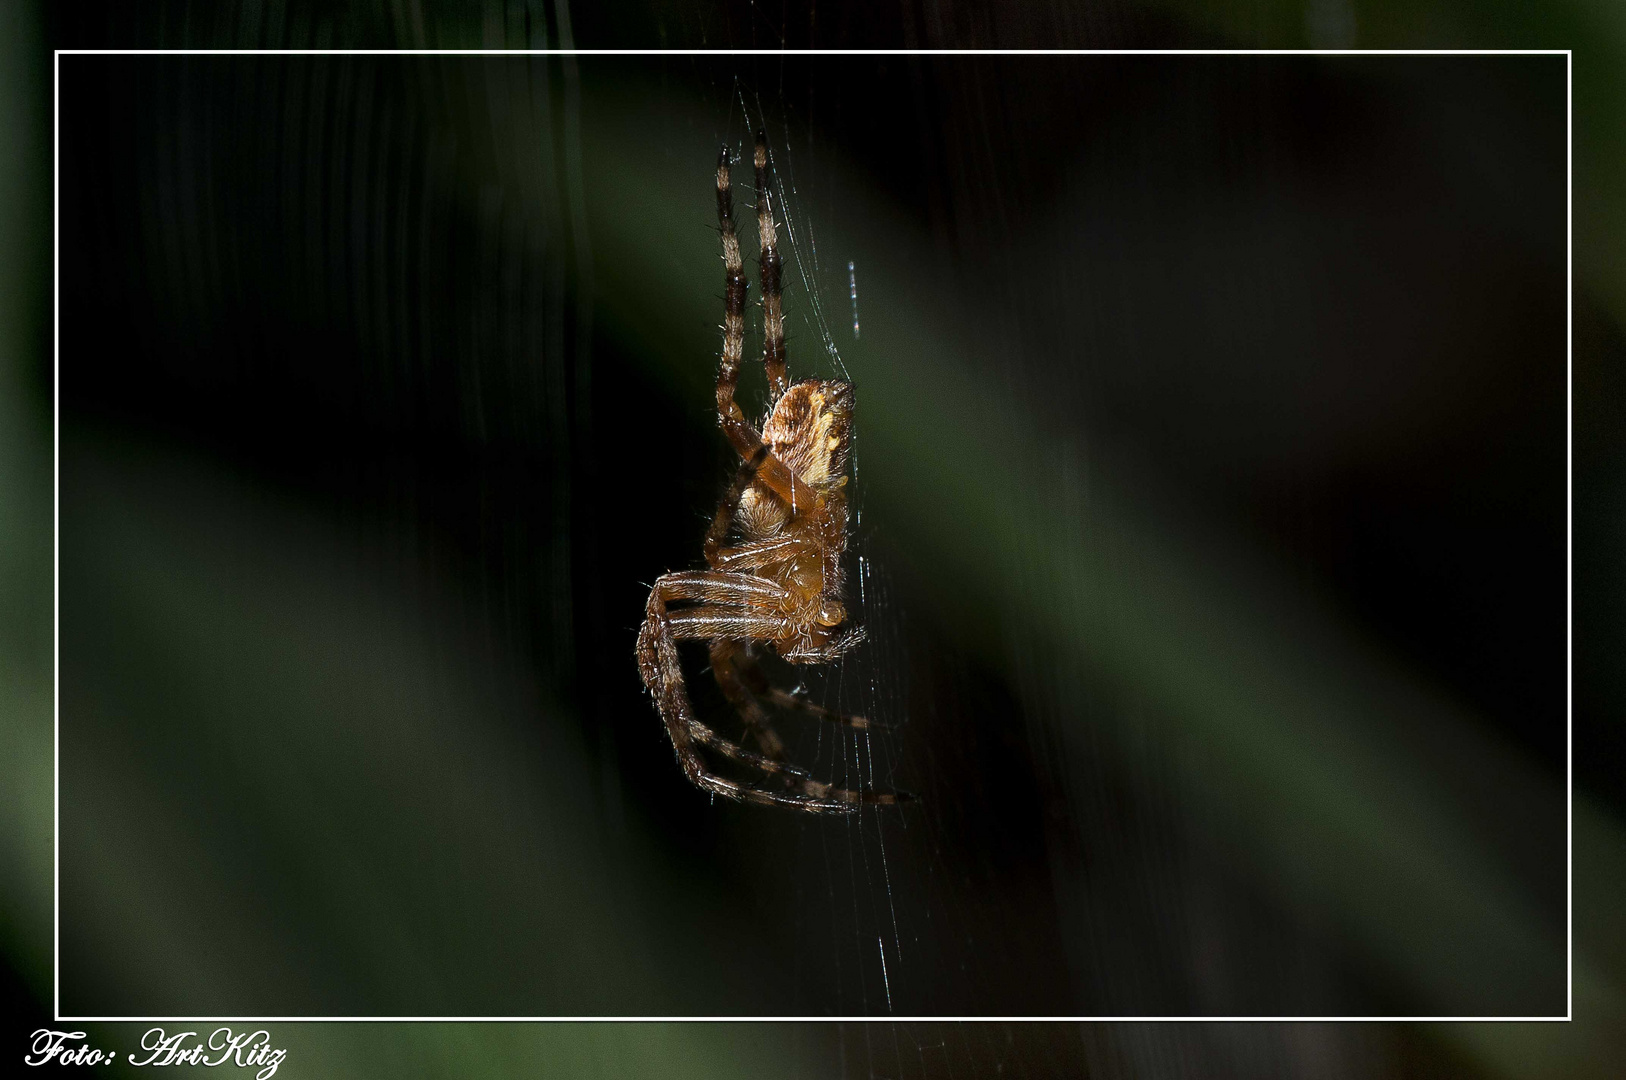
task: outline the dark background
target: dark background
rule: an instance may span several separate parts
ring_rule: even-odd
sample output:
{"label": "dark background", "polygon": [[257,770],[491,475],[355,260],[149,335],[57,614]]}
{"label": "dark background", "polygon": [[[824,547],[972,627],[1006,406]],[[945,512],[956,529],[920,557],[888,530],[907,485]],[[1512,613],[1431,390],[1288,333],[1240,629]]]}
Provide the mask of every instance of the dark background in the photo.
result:
{"label": "dark background", "polygon": [[[209,1011],[202,983],[149,998],[108,979],[107,884],[127,874],[122,905],[165,908],[172,872],[256,900],[258,934],[301,942],[303,963],[235,998],[242,1012],[278,1014],[1560,1014],[1564,1000],[1564,90],[1562,58],[1146,58],[851,60],[67,57],[62,74],[63,1008],[78,1015]],[[707,409],[718,285],[706,163],[761,121],[773,128],[796,249],[792,357],[797,373],[833,374],[825,330],[859,385],[859,607],[875,641],[829,674],[786,673],[898,729],[866,740],[792,724],[800,761],[920,791],[923,808],[828,822],[711,804],[683,783],[630,661],[630,640],[654,574],[689,564],[730,465]],[[1397,912],[1295,848],[1326,843],[1424,906]],[[1476,924],[1462,897],[1406,863],[1416,855],[1483,875],[1503,910]],[[1390,949],[1416,935],[1466,970],[1412,975]],[[158,799],[179,844],[148,848],[130,805]],[[859,251],[861,335],[851,335],[844,255]],[[1326,815],[1259,844],[1253,818]],[[1340,790],[1300,791],[1321,771],[1355,773]],[[349,945],[355,919],[374,927],[376,956]],[[488,787],[481,739],[504,760]],[[625,950],[661,980],[630,979]],[[190,882],[198,918],[219,917]]]}
{"label": "dark background", "polygon": [[[1509,338],[1542,323],[1542,299],[1517,293],[1547,245],[1530,172],[1498,190],[1500,166],[1543,156],[1543,98],[1491,77],[1206,78],[926,76],[900,59],[838,87],[762,59],[670,62],[605,94],[583,62],[580,128],[570,135],[572,71],[398,82],[329,76],[327,104],[352,130],[309,134],[317,78],[170,79],[167,104],[209,96],[191,124],[228,143],[248,118],[266,145],[227,152],[240,165],[297,159],[248,198],[230,169],[198,181],[198,145],[168,130],[141,244],[167,247],[162,270],[103,255],[98,271],[185,311],[166,328],[128,297],[95,296],[96,310],[135,308],[149,348],[188,354],[168,388],[194,382],[222,311],[264,310],[240,264],[204,250],[202,226],[247,205],[291,229],[254,247],[306,303],[302,331],[254,315],[265,343],[226,331],[228,366],[293,339],[314,355],[275,358],[281,372],[337,354],[381,358],[346,399],[325,369],[306,396],[239,373],[206,413],[254,414],[244,399],[292,400],[290,429],[337,438],[327,469],[295,439],[172,410],[151,388],[86,406],[62,447],[94,482],[63,504],[65,584],[70,510],[98,523],[77,553],[99,591],[78,643],[95,655],[78,704],[105,736],[129,715],[161,722],[90,755],[80,838],[98,840],[79,915],[101,1001],[254,1009],[321,996],[343,1004],[598,1000],[670,1010],[728,966],[778,1008],[884,1009],[874,927],[903,1011],[926,997],[1023,998],[1024,965],[1086,1002],[1243,1009],[1263,998],[1427,1008],[1509,983],[1462,957],[1545,968],[1544,821],[1542,722],[1513,702],[1539,700],[1540,657],[1512,659],[1513,626],[1406,595],[1408,577],[1467,606],[1499,604],[1459,559],[1540,549],[1539,461],[1509,465],[1540,425],[1492,421],[1520,393]],[[1019,7],[989,17],[950,5],[770,13],[754,5],[563,12],[555,5],[152,5],[58,9],[6,39],[39,45],[366,45],[1575,45],[1576,970],[1576,1025],[942,1025],[509,1027],[272,1025],[297,1056],[330,1072],[599,1071],[1097,1075],[1609,1075],[1618,937],[1607,917],[1618,873],[1614,548],[1619,268],[1611,269],[1619,31],[1573,7],[1482,4]],[[634,528],[665,535],[651,569],[589,574],[642,602],[641,580],[690,561],[727,466],[705,412],[717,306],[709,206],[689,207],[716,140],[746,141],[735,78],[798,184],[795,224],[818,237],[821,285],[791,298],[794,369],[825,374],[810,296],[860,384],[861,553],[881,594],[862,610],[872,645],[814,691],[906,720],[876,761],[931,797],[901,843],[872,820],[848,836],[670,813],[686,794],[649,711],[583,704],[587,682],[630,704],[637,686],[622,645],[600,654],[611,679],[585,678],[579,624],[620,604],[469,566],[581,576],[591,543],[556,544],[581,506],[627,521],[578,450],[652,384],[657,425],[684,432],[669,494],[687,520],[651,514]],[[6,250],[37,255],[33,273],[10,277],[20,405],[49,403],[49,52],[17,65],[8,122],[41,166],[8,203]],[[17,669],[19,821],[50,817],[49,704],[49,617],[12,642],[41,663]],[[539,411],[549,418],[499,452],[390,454],[344,432],[411,399],[415,426],[499,443]],[[17,995],[49,998],[50,894],[17,896]],[[49,516],[49,423],[7,424],[47,449],[0,462],[21,523]],[[6,587],[22,613],[49,610],[49,549],[8,531]],[[1288,114],[1367,122],[1360,145],[1318,180]],[[518,358],[431,393],[431,352]],[[49,833],[9,832],[28,879],[50,880]],[[1302,707],[1335,721],[1300,740],[1256,701]],[[569,434],[574,473],[560,486],[557,463],[512,448]],[[865,336],[848,336],[844,258],[857,254]],[[838,772],[864,753],[808,737],[804,759]],[[549,894],[558,864],[616,888]],[[793,954],[762,964],[759,932],[789,925]],[[897,914],[878,913],[872,878],[883,849]],[[1458,378],[1451,357],[1493,358],[1490,385]],[[289,133],[346,164],[315,178]],[[1493,525],[1491,545],[1448,544],[1473,519]],[[1063,126],[1069,161],[1022,138]],[[529,508],[469,506],[528,483]],[[445,283],[431,304],[405,302],[402,284]],[[1409,335],[1394,312],[1474,346]],[[121,1049],[145,1027],[88,1025]],[[1456,240],[1424,258],[1407,232]],[[1467,939],[1436,933],[1440,911],[1468,926]],[[1254,363],[1299,347],[1318,364]],[[1046,212],[1079,209],[1043,244]],[[475,239],[461,273],[436,264]],[[1460,419],[1438,399],[1473,388]],[[1304,375],[1332,367],[1340,395]],[[71,946],[64,889],[64,1007]]]}

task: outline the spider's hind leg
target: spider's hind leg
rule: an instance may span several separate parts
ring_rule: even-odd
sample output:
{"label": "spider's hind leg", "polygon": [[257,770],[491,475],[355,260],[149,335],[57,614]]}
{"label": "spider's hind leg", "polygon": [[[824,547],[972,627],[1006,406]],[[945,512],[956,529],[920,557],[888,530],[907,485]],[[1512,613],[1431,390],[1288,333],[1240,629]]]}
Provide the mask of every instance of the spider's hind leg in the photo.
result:
{"label": "spider's hind leg", "polygon": [[731,423],[744,424],[744,417],[734,398],[743,351],[747,284],[743,271],[742,255],[734,227],[728,148],[724,146],[720,152],[717,169],[717,205],[725,274],[724,334],[716,385],[716,403],[720,421],[726,426]]}
{"label": "spider's hind leg", "polygon": [[776,403],[790,385],[786,368],[781,287],[782,261],[778,249],[765,133],[758,132],[754,154],[760,253],[759,263],[764,321],[763,361],[769,385],[770,399]]}

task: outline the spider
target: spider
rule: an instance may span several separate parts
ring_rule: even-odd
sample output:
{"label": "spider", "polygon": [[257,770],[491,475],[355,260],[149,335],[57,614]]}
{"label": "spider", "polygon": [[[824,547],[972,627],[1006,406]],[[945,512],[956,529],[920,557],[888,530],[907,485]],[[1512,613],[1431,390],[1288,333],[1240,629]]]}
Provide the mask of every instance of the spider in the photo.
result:
{"label": "spider", "polygon": [[[791,384],[786,369],[778,252],[765,137],[758,132],[754,152],[764,335],[763,360],[772,403],[760,432],[747,421],[734,396],[744,347],[746,281],[734,226],[728,148],[721,149],[716,170],[716,191],[725,273],[724,341],[715,385],[719,426],[742,461],[703,541],[707,570],[664,573],[653,585],[637,640],[637,661],[687,779],[701,789],[733,800],[820,813],[851,813],[864,804],[895,804],[911,798],[906,793],[851,790],[823,783],[785,760],[784,747],[759,699],[857,729],[869,727],[865,718],[839,715],[772,686],[756,663],[755,648],[769,646],[790,663],[813,664],[835,660],[864,639],[861,628],[841,629],[847,615],[841,600],[848,514],[845,489],[854,396],[848,381],[806,379]],[[677,650],[678,640],[707,640],[713,677],[761,752],[749,750],[697,720],[689,701]],[[709,769],[701,748],[764,775],[764,783],[742,783]],[[736,527],[742,543],[725,544]]]}

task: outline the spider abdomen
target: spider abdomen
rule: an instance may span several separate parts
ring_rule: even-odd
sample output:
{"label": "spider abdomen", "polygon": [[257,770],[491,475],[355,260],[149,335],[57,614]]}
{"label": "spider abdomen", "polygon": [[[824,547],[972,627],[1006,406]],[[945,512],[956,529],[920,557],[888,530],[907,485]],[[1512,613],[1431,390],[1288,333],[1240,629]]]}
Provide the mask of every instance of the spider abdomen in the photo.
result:
{"label": "spider abdomen", "polygon": [[762,439],[774,455],[809,486],[816,488],[838,486],[843,481],[847,463],[854,394],[852,384],[837,380],[804,380],[791,385],[776,403],[763,428]]}

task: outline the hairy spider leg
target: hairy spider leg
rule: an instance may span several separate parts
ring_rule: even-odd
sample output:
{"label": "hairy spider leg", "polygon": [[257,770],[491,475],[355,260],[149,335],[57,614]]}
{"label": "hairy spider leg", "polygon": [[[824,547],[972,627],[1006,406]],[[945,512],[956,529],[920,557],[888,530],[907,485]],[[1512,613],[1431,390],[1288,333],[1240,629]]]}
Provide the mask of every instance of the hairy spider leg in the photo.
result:
{"label": "hairy spider leg", "polygon": [[874,724],[863,716],[839,713],[816,704],[800,693],[789,692],[773,686],[754,656],[743,654],[741,659],[733,665],[749,690],[756,698],[767,701],[776,707],[789,711],[803,712],[823,720],[859,730],[887,730],[883,726]]}
{"label": "hairy spider leg", "polygon": [[[665,575],[655,586],[663,602],[673,600],[707,600],[725,603],[773,604],[783,597],[783,591],[772,582],[743,575],[701,571]],[[811,775],[806,770],[782,761],[782,751],[764,756],[745,749],[694,719],[691,712],[685,708],[687,732],[696,741],[735,761],[754,767],[764,772],[806,778]]]}
{"label": "hairy spider leg", "polygon": [[[812,549],[813,543],[800,535],[775,537],[731,547],[723,547],[743,493],[755,476],[768,452],[765,447],[742,464],[720,503],[704,541],[703,551],[708,563],[717,570],[730,569],[735,570],[756,569],[792,559]],[[733,659],[742,649],[737,642],[725,639],[711,642],[710,655],[713,676],[725,696],[738,712],[747,731],[751,733],[764,754],[776,760],[783,759],[784,746],[763,709],[741,678]]]}
{"label": "hairy spider leg", "polygon": [[[718,213],[725,269],[725,304],[722,347],[715,392],[720,427],[742,460],[752,462],[760,452],[763,456],[751,467],[763,482],[795,509],[817,506],[821,498],[772,455],[763,444],[759,432],[747,421],[735,398],[740,364],[743,354],[746,285],[740,248],[734,226],[728,148],[721,148],[716,175]],[[772,239],[771,213],[767,225],[772,258],[773,291],[772,318],[777,337],[778,377],[777,383],[770,372],[770,390],[775,402],[787,386],[783,360],[783,333],[780,303],[778,253]],[[763,261],[764,273],[768,273],[768,261]],[[759,155],[765,160],[765,150],[759,149]]]}
{"label": "hairy spider leg", "polygon": [[703,553],[709,565],[718,570],[728,569],[737,570],[757,569],[791,559],[813,550],[816,543],[803,535],[793,534],[767,538],[732,547],[723,546],[734,520],[743,493],[771,455],[764,445],[743,462],[718,507],[703,543]]}
{"label": "hairy spider leg", "polygon": [[[765,754],[776,759],[783,755],[783,744],[756,698],[765,698],[781,709],[806,712],[825,720],[862,730],[872,727],[866,718],[835,713],[800,697],[772,686],[753,657],[743,653],[736,642],[714,642],[711,647],[712,672],[726,698],[732,703]],[[733,547],[722,547],[736,514],[740,500],[768,453],[765,447],[741,464],[717,509],[703,544],[704,556],[715,570],[749,570],[787,561],[814,550],[816,545],[803,535],[773,537]],[[857,642],[842,642],[846,648]]]}
{"label": "hairy spider leg", "polygon": [[788,388],[785,354],[785,342],[782,313],[781,260],[777,245],[776,226],[773,215],[768,154],[765,133],[758,131],[756,138],[754,157],[760,254],[760,279],[764,320],[763,360],[772,401],[776,403]]}
{"label": "hairy spider leg", "polygon": [[712,522],[703,541],[703,554],[709,564],[718,569],[717,557],[732,525],[744,492],[754,478],[770,452],[766,446],[762,446],[741,464],[723,498],[719,503]]}
{"label": "hairy spider leg", "polygon": [[758,769],[771,775],[781,775],[803,781],[809,780],[811,775],[808,771],[779,759],[766,756],[746,749],[697,721],[691,724],[691,733],[697,741],[735,761]]}
{"label": "hairy spider leg", "polygon": [[739,714],[746,729],[753,737],[765,755],[773,760],[784,760],[784,744],[773,728],[766,712],[747,687],[735,663],[735,658],[743,650],[738,640],[720,639],[711,642],[709,652],[713,676],[725,697]]}
{"label": "hairy spider leg", "polygon": [[[720,605],[703,605],[670,613],[666,623],[674,639],[708,639],[725,638],[737,641],[773,641],[783,625],[776,617],[735,611]],[[813,780],[804,775],[793,780],[794,787],[812,797],[832,800],[845,805],[857,804],[890,805],[913,801],[914,795],[904,791],[883,792],[842,788]]]}
{"label": "hairy spider leg", "polygon": [[666,725],[678,761],[689,781],[703,790],[741,802],[783,806],[814,812],[847,813],[855,809],[849,803],[798,793],[765,790],[711,773],[695,744],[710,745],[731,757],[719,742],[741,754],[735,759],[760,768],[780,768],[778,764],[744,751],[716,735],[694,718],[684,688],[675,637],[667,623],[663,593],[680,589],[683,583],[669,583],[671,591],[659,579],[649,598],[646,619],[639,632],[637,651],[642,679],[656,697],[658,711]]}
{"label": "hairy spider leg", "polygon": [[726,424],[731,420],[744,424],[745,418],[734,398],[744,346],[744,316],[747,288],[739,242],[734,228],[728,147],[724,146],[720,151],[716,174],[717,206],[725,271],[725,291],[723,341],[716,387],[718,416]]}
{"label": "hairy spider leg", "polygon": [[[640,672],[646,685],[653,693],[679,762],[689,780],[702,789],[742,802],[786,806],[810,812],[851,813],[860,805],[892,804],[909,798],[898,794],[844,789],[813,780],[805,771],[751,752],[719,736],[695,718],[686,693],[676,643],[679,639],[728,637],[769,641],[783,629],[782,619],[764,611],[749,608],[766,600],[778,587],[771,581],[715,571],[700,571],[662,575],[652,588],[637,645]],[[729,758],[785,780],[792,790],[773,792],[711,773],[695,744],[707,746]],[[713,600],[695,607],[667,611],[667,600]],[[732,604],[722,598],[734,590]],[[747,579],[733,584],[726,579]]]}

